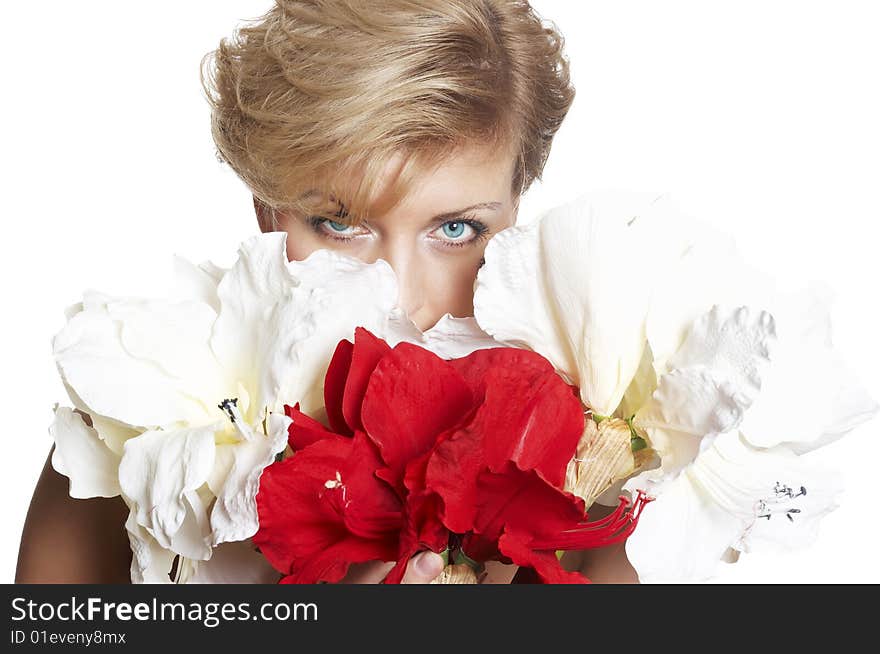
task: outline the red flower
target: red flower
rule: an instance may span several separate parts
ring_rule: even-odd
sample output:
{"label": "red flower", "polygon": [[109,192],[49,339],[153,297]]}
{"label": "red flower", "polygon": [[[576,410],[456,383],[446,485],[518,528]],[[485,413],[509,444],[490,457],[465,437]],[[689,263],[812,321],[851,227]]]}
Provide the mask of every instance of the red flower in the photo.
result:
{"label": "red flower", "polygon": [[[396,560],[399,534],[402,527],[402,505],[396,493],[372,473],[381,464],[376,447],[361,432],[353,437],[340,436],[325,431],[326,437],[316,440],[285,460],[268,466],[261,477],[257,501],[260,526],[252,541],[273,566],[286,575],[282,583],[338,582],[345,575],[350,564],[375,560]],[[308,421],[295,409],[290,412],[299,425]]]}
{"label": "red flower", "polygon": [[470,558],[481,561],[496,559],[507,560],[521,566],[533,568],[544,583],[584,583],[588,581],[581,573],[564,571],[556,555],[557,550],[581,550],[604,546],[624,540],[635,529],[640,511],[648,499],[640,493],[631,511],[627,512],[629,501],[622,497],[616,512],[601,520],[587,522],[582,499],[548,484],[534,471],[522,471],[509,464],[498,474],[486,471],[479,476],[477,484],[478,505],[472,532],[463,539],[462,548]]}
{"label": "red flower", "polygon": [[437,445],[426,468],[425,488],[442,497],[444,522],[450,530],[465,535],[460,545],[469,558],[478,561],[499,559],[534,568],[543,582],[585,582],[583,575],[563,571],[554,552],[558,549],[587,549],[617,542],[631,534],[646,498],[640,495],[631,513],[625,513],[629,501],[623,500],[615,515],[602,521],[586,522],[584,500],[563,490],[565,472],[584,427],[584,414],[575,388],[563,382],[545,359],[524,350],[503,348],[483,352],[476,367],[468,361],[472,356],[450,363],[472,369],[470,377],[483,387],[482,399],[472,419],[460,430]]}
{"label": "red flower", "polygon": [[294,421],[290,429],[292,456],[265,469],[257,498],[260,528],[253,541],[289,582],[339,581],[351,563],[377,559],[398,561],[385,583],[399,583],[411,555],[424,548],[439,552],[451,544],[476,561],[498,559],[533,568],[546,582],[585,581],[581,575],[563,571],[554,550],[596,547],[625,538],[633,529],[645,499],[640,495],[630,513],[624,499],[615,514],[601,521],[586,522],[583,500],[563,490],[565,472],[584,427],[584,413],[575,387],[566,383],[543,357],[526,350],[502,347],[476,351],[467,357],[446,361],[418,346],[402,343],[393,348],[360,327],[353,343],[341,341],[325,376],[325,406],[331,431],[294,408],[286,408]]}

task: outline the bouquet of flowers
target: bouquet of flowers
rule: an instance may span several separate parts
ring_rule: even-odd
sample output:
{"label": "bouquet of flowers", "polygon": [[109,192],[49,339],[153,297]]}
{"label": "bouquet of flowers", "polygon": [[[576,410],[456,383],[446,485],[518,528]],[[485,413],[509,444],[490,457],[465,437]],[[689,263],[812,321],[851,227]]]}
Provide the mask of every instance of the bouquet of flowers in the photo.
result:
{"label": "bouquet of flowers", "polygon": [[[330,364],[325,383],[325,407],[332,432],[294,407],[285,407],[293,422],[289,430],[292,456],[265,469],[257,499],[260,527],[253,539],[276,569],[286,572],[283,583],[339,581],[350,563],[377,560],[397,560],[385,583],[401,581],[409,557],[425,547],[447,555],[449,577],[476,582],[480,563],[497,559],[533,568],[544,581],[584,580],[579,574],[562,570],[555,551],[595,547],[625,539],[633,529],[645,499],[640,495],[632,512],[626,512],[626,498],[609,519],[585,521],[585,500],[566,485],[566,472],[585,430],[584,411],[574,388],[561,379],[546,359],[528,350],[502,347],[478,350],[465,357],[445,360],[424,348],[404,342],[393,347],[359,327],[353,344],[342,340]],[[621,449],[630,452],[629,433]]]}
{"label": "bouquet of flowers", "polygon": [[[626,552],[641,581],[692,581],[710,578],[721,560],[734,561],[737,552],[809,545],[841,489],[839,476],[800,456],[846,434],[878,410],[831,346],[827,292],[819,287],[784,293],[766,276],[744,265],[730,241],[677,211],[667,196],[604,191],[584,195],[526,225],[506,229],[489,241],[475,287],[473,318],[446,316],[424,333],[397,307],[397,281],[386,261],[368,264],[322,249],[302,261],[287,261],[284,232],[247,239],[230,269],[176,259],[170,299],[117,298],[90,291],[67,312],[67,325],[53,340],[55,358],[72,406],[55,406],[53,467],[70,478],[71,497],[121,496],[130,510],[127,527],[133,553],[132,582],[331,582],[341,580],[351,564],[372,560],[397,561],[385,582],[399,582],[409,556],[424,549],[445,555],[444,582],[476,583],[493,563],[530,567],[543,583],[588,581],[560,566],[559,554],[626,541]],[[595,504],[615,507],[605,518],[590,518]]]}

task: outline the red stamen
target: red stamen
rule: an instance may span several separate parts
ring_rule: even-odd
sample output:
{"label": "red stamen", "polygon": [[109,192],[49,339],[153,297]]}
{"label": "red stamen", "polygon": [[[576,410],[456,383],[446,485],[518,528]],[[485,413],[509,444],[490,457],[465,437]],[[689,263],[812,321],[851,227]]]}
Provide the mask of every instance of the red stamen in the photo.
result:
{"label": "red stamen", "polygon": [[553,538],[535,539],[529,544],[536,550],[572,550],[596,548],[620,542],[628,538],[635,529],[644,506],[655,498],[649,496],[643,491],[639,490],[631,510],[627,512],[630,501],[624,496],[620,495],[620,503],[614,512],[602,519],[583,523],[578,528],[562,532]]}

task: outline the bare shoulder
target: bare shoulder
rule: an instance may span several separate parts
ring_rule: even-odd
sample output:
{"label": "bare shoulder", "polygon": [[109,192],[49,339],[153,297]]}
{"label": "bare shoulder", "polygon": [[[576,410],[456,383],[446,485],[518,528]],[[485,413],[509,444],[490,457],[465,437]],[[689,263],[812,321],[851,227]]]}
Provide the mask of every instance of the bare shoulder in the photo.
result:
{"label": "bare shoulder", "polygon": [[[68,493],[69,480],[54,470],[50,461],[54,446],[50,450],[35,488],[22,532],[15,579],[15,583],[130,583],[131,551],[125,526],[128,510],[121,497],[80,499],[71,498]],[[90,425],[88,416],[82,414]]]}

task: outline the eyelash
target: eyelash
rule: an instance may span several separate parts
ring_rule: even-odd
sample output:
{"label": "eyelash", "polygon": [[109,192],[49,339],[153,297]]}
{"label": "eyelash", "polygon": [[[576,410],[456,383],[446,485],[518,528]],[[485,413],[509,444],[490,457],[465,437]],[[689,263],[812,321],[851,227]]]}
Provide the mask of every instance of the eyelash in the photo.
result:
{"label": "eyelash", "polygon": [[[489,227],[481,221],[470,215],[465,215],[455,220],[451,220],[440,224],[434,231],[441,229],[444,225],[452,223],[462,223],[468,225],[474,230],[475,234],[470,240],[457,242],[438,239],[442,241],[444,247],[459,248],[467,246],[488,238]],[[320,216],[307,216],[307,222],[312,229],[320,236],[338,242],[346,242],[352,240],[353,237],[337,236],[320,227],[325,222],[331,221],[332,219]],[[340,212],[333,217],[343,217]]]}

